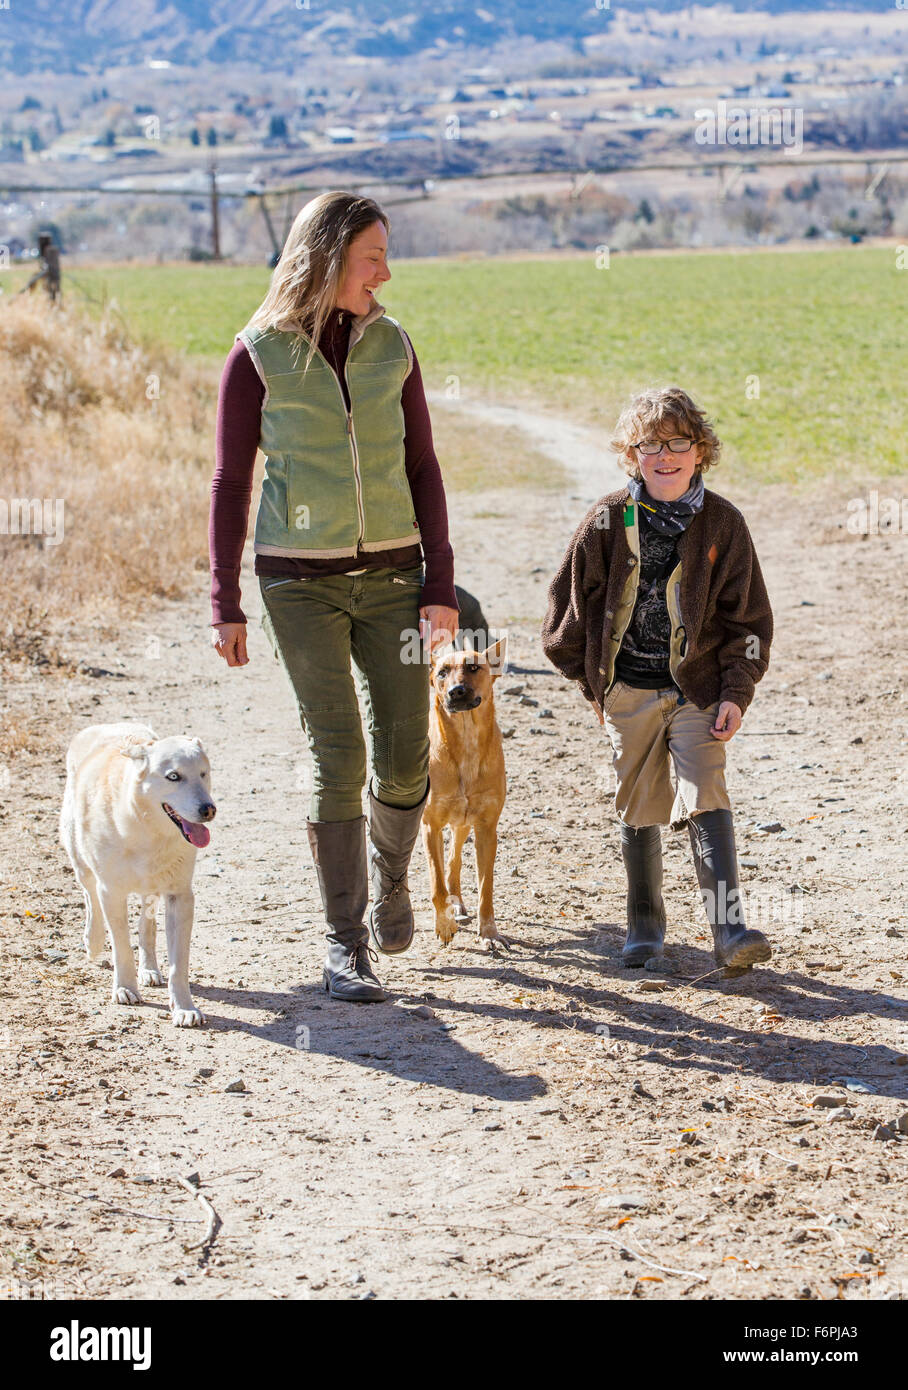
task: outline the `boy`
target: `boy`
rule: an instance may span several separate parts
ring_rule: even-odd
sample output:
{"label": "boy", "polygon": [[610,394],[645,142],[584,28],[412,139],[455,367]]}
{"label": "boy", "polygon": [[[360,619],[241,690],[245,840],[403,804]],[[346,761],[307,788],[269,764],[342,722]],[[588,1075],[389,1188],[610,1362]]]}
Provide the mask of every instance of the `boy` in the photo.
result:
{"label": "boy", "polygon": [[665,931],[660,825],[687,826],[718,965],[738,970],[771,958],[767,937],[743,923],[731,809],[725,782],[725,743],[734,736],[768,663],[773,624],[765,584],[744,517],[731,503],[704,488],[703,473],[716,463],[721,445],[707,418],[684,391],[671,386],[639,394],[621,414],[611,445],[629,476],[627,487],[600,499],[579,525],[550,587],[541,643],[545,654],[565,676],[577,680],[612,742],[622,851],[628,881],[625,965],[637,967],[662,954]]}

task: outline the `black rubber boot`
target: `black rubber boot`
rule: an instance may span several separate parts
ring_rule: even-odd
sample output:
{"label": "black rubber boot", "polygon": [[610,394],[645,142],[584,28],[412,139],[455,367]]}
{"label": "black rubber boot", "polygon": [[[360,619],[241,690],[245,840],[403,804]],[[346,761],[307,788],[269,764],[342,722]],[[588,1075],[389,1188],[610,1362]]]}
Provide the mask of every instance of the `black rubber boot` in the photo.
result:
{"label": "black rubber boot", "polygon": [[370,780],[369,793],[369,856],[373,901],[368,923],[375,944],[383,954],[397,954],[407,950],[414,936],[414,922],[407,878],[407,871],[429,793],[428,785],[422,800],[413,808],[399,808],[382,803],[373,793]]}
{"label": "black rubber boot", "polygon": [[718,809],[699,813],[688,818],[688,828],[697,876],[714,940],[715,959],[719,966],[743,969],[772,958],[772,947],[762,932],[745,928],[743,920],[743,905],[740,893],[732,814],[730,810]]}
{"label": "black rubber boot", "polygon": [[628,879],[626,941],[622,949],[622,962],[629,967],[643,966],[648,959],[662,956],[666,923],[666,918],[662,894],[662,866],[661,833],[658,825],[634,828],[620,821],[622,855]]}
{"label": "black rubber boot", "polygon": [[369,935],[363,917],[368,901],[368,880],[366,858],[365,816],[350,821],[332,822],[307,822],[307,831],[328,928],[327,939],[328,949],[323,972],[324,987],[332,998],[353,1002],[382,1002],[389,996],[372,969],[369,958],[377,959],[369,945]]}

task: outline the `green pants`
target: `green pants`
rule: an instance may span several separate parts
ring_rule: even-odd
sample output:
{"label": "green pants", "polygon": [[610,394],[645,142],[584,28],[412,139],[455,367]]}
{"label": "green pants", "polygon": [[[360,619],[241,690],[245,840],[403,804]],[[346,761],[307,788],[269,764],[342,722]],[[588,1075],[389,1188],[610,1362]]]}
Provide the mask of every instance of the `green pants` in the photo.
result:
{"label": "green pants", "polygon": [[[366,776],[366,751],[356,689],[358,684],[366,711],[376,795],[389,805],[416,806],[426,792],[428,771],[429,670],[425,644],[418,640],[420,594],[424,578],[422,566],[409,569],[384,568],[357,574],[291,580],[261,575],[264,629],[291,682],[312,757],[313,772],[309,814],[310,821],[349,821],[363,814],[362,794]],[[355,686],[350,659],[358,672]]]}

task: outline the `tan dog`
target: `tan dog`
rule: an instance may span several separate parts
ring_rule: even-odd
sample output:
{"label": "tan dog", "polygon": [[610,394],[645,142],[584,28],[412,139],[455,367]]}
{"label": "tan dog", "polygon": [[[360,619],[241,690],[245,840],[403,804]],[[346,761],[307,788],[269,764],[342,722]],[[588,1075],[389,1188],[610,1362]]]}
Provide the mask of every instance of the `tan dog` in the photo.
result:
{"label": "tan dog", "polygon": [[[506,798],[506,777],[501,733],[495,717],[493,683],[503,673],[506,641],[504,637],[480,653],[469,647],[459,651],[449,646],[433,653],[430,675],[433,697],[430,709],[429,795],[422,819],[422,832],[428,858],[436,933],[444,945],[449,944],[461,924],[472,920],[462,901],[460,881],[462,847],[473,828],[479,885],[479,933],[482,940],[507,945],[496,928],[493,905],[493,874],[497,843],[497,825]],[[448,862],[444,863],[443,826],[450,825],[453,837]]]}

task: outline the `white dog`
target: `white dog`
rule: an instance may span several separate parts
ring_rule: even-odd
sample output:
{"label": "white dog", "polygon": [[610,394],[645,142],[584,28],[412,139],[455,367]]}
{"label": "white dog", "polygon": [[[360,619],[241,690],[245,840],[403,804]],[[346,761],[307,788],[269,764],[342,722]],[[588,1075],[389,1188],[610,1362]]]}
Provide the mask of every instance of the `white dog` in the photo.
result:
{"label": "white dog", "polygon": [[[157,898],[163,896],[169,971],[169,993],[173,1022],[180,1027],[200,1026],[204,1021],[190,994],[188,970],[194,903],[192,879],[197,849],[208,845],[211,835],[206,825],[217,813],[210,794],[210,765],[199,741],[179,736],[159,740],[149,727],[127,723],[93,726],[75,736],[67,754],[67,777],[60,826],[61,839],[86,898],[84,945],[91,961],[103,950],[105,925],[112,945],[114,969],[112,1002],[131,1005],[140,1003],[139,986],[164,985],[155,952]],[[129,940],[127,898],[133,892],[145,899],[139,929],[139,976]]]}

